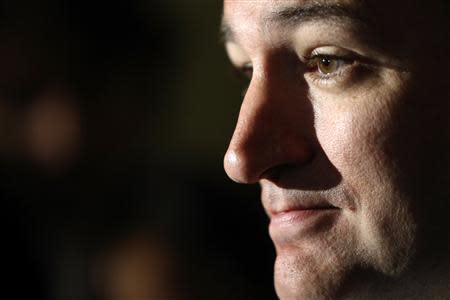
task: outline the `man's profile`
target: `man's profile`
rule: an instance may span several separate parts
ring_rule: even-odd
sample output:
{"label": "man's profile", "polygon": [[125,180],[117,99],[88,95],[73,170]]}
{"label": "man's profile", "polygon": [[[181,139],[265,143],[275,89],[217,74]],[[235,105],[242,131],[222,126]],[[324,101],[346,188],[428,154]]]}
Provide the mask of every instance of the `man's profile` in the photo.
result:
{"label": "man's profile", "polygon": [[270,219],[269,232],[277,253],[274,272],[277,295],[282,299],[450,299],[449,203],[450,199],[450,32],[448,8],[444,0],[421,1],[353,0],[310,1],[306,0],[225,0],[223,22],[226,48],[232,64],[249,77],[250,81],[242,105],[236,127],[224,160],[226,172],[234,180],[241,183],[259,183],[262,190],[262,203]]}

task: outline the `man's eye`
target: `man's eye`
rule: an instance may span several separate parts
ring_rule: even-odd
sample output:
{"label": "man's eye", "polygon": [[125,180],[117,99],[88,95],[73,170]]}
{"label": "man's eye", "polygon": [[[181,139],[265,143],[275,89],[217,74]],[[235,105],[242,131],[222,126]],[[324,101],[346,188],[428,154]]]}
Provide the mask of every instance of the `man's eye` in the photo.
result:
{"label": "man's eye", "polygon": [[318,62],[317,61],[318,70],[323,74],[328,74],[333,73],[337,71],[339,67],[339,62],[338,60],[325,57],[324,58],[320,58]]}
{"label": "man's eye", "polygon": [[242,76],[249,80],[251,80],[251,79],[253,75],[253,66],[251,64],[247,64],[242,67],[239,68],[239,71],[241,75]]}
{"label": "man's eye", "polygon": [[343,67],[351,63],[347,60],[340,58],[329,56],[325,56],[319,55],[321,56],[316,56],[312,58],[311,59],[308,63],[308,66],[311,71],[317,71],[322,75],[331,75],[337,72]]}
{"label": "man's eye", "polygon": [[242,66],[233,66],[233,72],[240,82],[242,86],[242,97],[245,96],[248,87],[253,75],[253,66],[250,64],[246,64]]}
{"label": "man's eye", "polygon": [[251,81],[253,74],[253,66],[250,64],[245,64],[247,65],[239,66],[233,66],[232,70],[234,74],[235,77],[241,82],[247,84]]}

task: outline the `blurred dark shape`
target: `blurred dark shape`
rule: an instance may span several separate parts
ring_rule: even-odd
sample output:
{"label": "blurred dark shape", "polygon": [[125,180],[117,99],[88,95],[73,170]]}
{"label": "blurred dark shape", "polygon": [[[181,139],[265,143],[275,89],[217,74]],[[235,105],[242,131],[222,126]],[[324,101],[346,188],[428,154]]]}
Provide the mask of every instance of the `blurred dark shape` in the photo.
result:
{"label": "blurred dark shape", "polygon": [[92,275],[93,285],[100,299],[111,300],[140,300],[163,299],[186,299],[180,295],[177,295],[180,284],[182,280],[179,266],[177,266],[175,249],[162,240],[160,236],[152,236],[147,232],[134,232],[120,240],[115,241],[95,257],[93,262]]}
{"label": "blurred dark shape", "polygon": [[71,165],[77,158],[80,150],[81,132],[80,114],[77,102],[74,97],[70,92],[61,87],[50,87],[35,99],[28,109],[25,116],[21,127],[25,138],[23,142],[23,152],[34,162],[39,166],[50,171],[60,171]]}
{"label": "blurred dark shape", "polygon": [[150,193],[148,172],[152,143],[148,121],[157,112],[164,86],[165,71],[170,71],[170,66],[160,67],[170,53],[172,39],[167,37],[177,34],[156,16],[161,13],[159,4],[152,5],[152,10],[143,10],[140,1],[123,2],[97,1],[15,1],[1,1],[0,44],[0,115],[5,116],[0,120],[1,150],[1,192],[5,207],[5,227],[9,244],[7,273],[18,274],[10,277],[11,294],[31,296],[35,299],[86,299],[90,296],[87,272],[89,268],[86,256],[93,244],[88,239],[97,239],[106,221],[114,217],[119,224],[133,219],[136,213],[146,206],[148,218],[152,218],[153,206],[148,204],[154,195]]}
{"label": "blurred dark shape", "polygon": [[[217,78],[224,70],[225,61],[216,34],[220,17],[220,4],[215,2],[193,3],[180,0],[173,2],[138,0],[127,1],[47,0],[0,0],[0,191],[4,205],[3,211],[7,289],[4,293],[19,299],[107,299],[120,294],[126,299],[129,287],[150,294],[148,282],[156,283],[162,292],[174,292],[179,299],[273,299],[272,274],[273,251],[266,234],[265,217],[254,189],[241,191],[226,179],[221,166],[221,156],[228,139],[220,122],[228,119],[230,130],[234,121],[220,109],[228,106],[222,80]],[[155,272],[159,273],[158,282],[151,279]]]}

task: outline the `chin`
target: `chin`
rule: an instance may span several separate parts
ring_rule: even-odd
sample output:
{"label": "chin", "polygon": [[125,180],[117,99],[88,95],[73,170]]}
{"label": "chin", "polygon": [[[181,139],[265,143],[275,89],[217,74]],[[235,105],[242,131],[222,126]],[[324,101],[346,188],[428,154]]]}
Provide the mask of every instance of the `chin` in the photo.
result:
{"label": "chin", "polygon": [[[355,230],[351,230],[348,223],[344,224],[340,224],[327,234],[321,235],[320,237],[304,240],[291,247],[280,247],[275,244],[277,251],[277,256],[274,268],[274,275],[275,287],[278,297],[282,300],[312,299],[316,300],[327,299],[335,299],[348,275],[354,268],[357,263],[358,258],[362,256],[357,235]],[[345,234],[338,234],[338,232],[345,232]]]}
{"label": "chin", "polygon": [[[365,222],[354,222],[342,217],[330,231],[305,239],[299,240],[288,247],[275,244],[277,255],[274,270],[275,287],[278,297],[282,300],[308,300],[337,299],[350,292],[348,288],[357,289],[371,284],[371,280],[377,276],[398,277],[407,267],[410,256],[414,230],[406,224],[411,224],[411,220],[404,213],[390,215],[391,218],[380,218],[374,215],[363,218]],[[386,228],[386,219],[395,226]],[[395,234],[391,231],[396,229]],[[393,222],[392,218],[398,221]]]}
{"label": "chin", "polygon": [[313,259],[295,255],[293,252],[292,254],[286,254],[278,255],[275,264],[275,287],[278,297],[282,300],[289,300],[312,299],[317,300],[334,299],[339,290],[340,284],[345,279],[345,274],[344,269],[331,265],[326,262],[319,263]]}

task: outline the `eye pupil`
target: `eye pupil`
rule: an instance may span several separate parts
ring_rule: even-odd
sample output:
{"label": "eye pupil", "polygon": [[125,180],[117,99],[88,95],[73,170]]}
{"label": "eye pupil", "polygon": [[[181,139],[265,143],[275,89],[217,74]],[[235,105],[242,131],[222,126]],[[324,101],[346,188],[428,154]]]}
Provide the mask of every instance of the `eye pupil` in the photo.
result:
{"label": "eye pupil", "polygon": [[318,62],[318,68],[321,73],[325,74],[329,74],[335,72],[337,69],[337,61],[334,59],[323,57]]}
{"label": "eye pupil", "polygon": [[327,67],[328,66],[331,64],[331,60],[328,58],[322,58],[321,61],[322,64]]}

